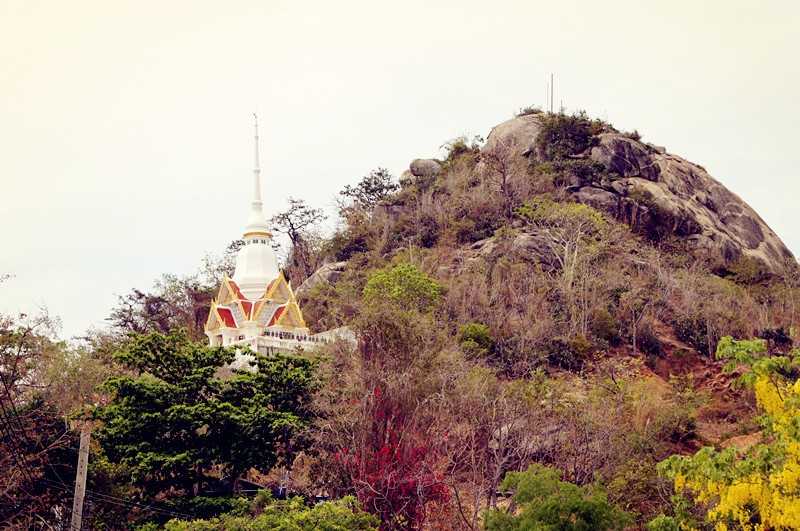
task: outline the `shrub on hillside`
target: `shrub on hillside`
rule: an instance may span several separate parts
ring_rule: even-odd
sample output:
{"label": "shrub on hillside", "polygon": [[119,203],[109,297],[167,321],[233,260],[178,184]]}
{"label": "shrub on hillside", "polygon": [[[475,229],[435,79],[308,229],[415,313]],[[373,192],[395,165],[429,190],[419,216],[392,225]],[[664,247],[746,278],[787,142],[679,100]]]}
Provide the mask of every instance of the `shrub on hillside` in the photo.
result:
{"label": "shrub on hillside", "polygon": [[514,492],[513,499],[519,510],[514,513],[495,509],[485,513],[485,530],[492,531],[550,529],[606,531],[623,529],[632,522],[631,516],[608,501],[605,492],[598,487],[576,485],[561,480],[561,473],[554,469],[533,464],[525,472],[510,472],[501,485],[501,490]]}
{"label": "shrub on hillside", "polygon": [[550,173],[552,174],[553,184],[558,187],[581,186],[600,183],[604,177],[611,177],[603,165],[590,160],[580,159],[575,160],[571,159],[554,162],[549,163]]}
{"label": "shrub on hillside", "polygon": [[440,228],[435,218],[430,215],[422,215],[418,222],[418,234],[417,243],[423,248],[432,248],[437,242],[440,235]]}
{"label": "shrub on hillside", "polygon": [[593,351],[593,346],[591,342],[583,336],[579,335],[571,338],[557,337],[552,339],[546,347],[547,356],[547,360],[550,365],[572,371],[581,369]]}
{"label": "shrub on hillside", "polygon": [[524,107],[517,111],[516,117],[520,117],[530,115],[534,115],[541,114],[544,112],[539,106],[535,105],[530,105],[525,107]]}
{"label": "shrub on hillside", "polygon": [[749,285],[754,285],[764,282],[770,278],[771,274],[767,267],[761,260],[749,256],[743,255],[734,262],[729,268],[732,280],[740,284]]}
{"label": "shrub on hillside", "polygon": [[556,114],[550,113],[543,116],[541,130],[536,140],[537,153],[540,159],[547,161],[566,159],[584,152],[596,143],[596,135],[602,132],[607,127],[602,121],[589,119],[585,112],[569,115],[561,113]]}
{"label": "shrub on hillside", "polygon": [[681,529],[679,522],[673,517],[661,514],[646,524],[646,531],[680,531]]}
{"label": "shrub on hillside", "polygon": [[691,315],[679,317],[673,320],[673,327],[678,338],[687,343],[693,347],[702,354],[709,355],[712,342],[716,342],[713,338],[709,337],[709,328],[705,318],[699,315]]}
{"label": "shrub on hillside", "polygon": [[466,136],[460,136],[448,142],[442,146],[446,150],[447,154],[444,164],[446,167],[453,163],[455,160],[464,155],[476,155],[480,150],[480,146],[483,142],[483,138],[479,136],[474,136],[471,140]]}
{"label": "shrub on hillside", "polygon": [[389,302],[395,303],[401,307],[421,311],[426,311],[432,308],[438,301],[442,293],[442,288],[437,282],[413,265],[408,263],[402,263],[389,268],[379,270],[372,274],[367,282],[363,292],[364,300],[367,304],[375,304],[379,305]]}
{"label": "shrub on hillside", "polygon": [[649,323],[644,325],[640,326],[637,336],[637,346],[646,356],[655,358],[662,357],[664,353],[660,340],[658,339]]}
{"label": "shrub on hillside", "polygon": [[524,219],[536,225],[555,230],[566,235],[578,238],[586,238],[593,235],[597,235],[608,226],[608,222],[602,214],[591,206],[579,203],[564,203],[555,201],[546,197],[536,197],[517,209],[516,213]]}
{"label": "shrub on hillside", "polygon": [[452,227],[457,244],[469,244],[491,237],[499,227],[499,220],[494,219],[490,216],[483,216],[477,219],[470,217],[466,217],[453,220]]}
{"label": "shrub on hillside", "polygon": [[326,243],[325,251],[327,255],[334,257],[336,261],[343,261],[348,260],[354,255],[358,253],[363,253],[369,251],[369,232],[366,226],[362,224],[351,224],[344,230],[335,232],[332,236]]}
{"label": "shrub on hillside", "polygon": [[620,133],[623,135],[621,136],[623,136],[638,142],[641,141],[641,134],[637,131],[639,130],[634,129],[633,131]]}
{"label": "shrub on hillside", "polygon": [[382,254],[390,253],[394,250],[411,245],[427,248],[435,246],[441,237],[441,228],[437,217],[432,213],[419,210],[415,212],[408,209],[403,211],[394,219],[385,220],[382,227],[372,228],[375,233],[383,233],[380,242],[377,246]]}
{"label": "shrub on hillside", "polygon": [[596,338],[612,346],[618,345],[620,341],[620,325],[617,319],[605,308],[594,309],[590,316],[590,331]]}
{"label": "shrub on hillside", "polygon": [[718,339],[725,335],[744,337],[756,335],[761,329],[770,327],[772,315],[764,313],[763,303],[756,300],[748,289],[729,280],[701,271],[693,271],[686,269],[675,272],[671,282],[681,288],[674,291],[668,302],[671,315],[670,320],[679,339],[687,343],[705,355],[713,355]]}
{"label": "shrub on hillside", "polygon": [[769,328],[762,331],[757,337],[767,340],[772,347],[782,350],[792,346],[793,342],[790,331],[785,329],[784,327],[780,327],[776,328]]}
{"label": "shrub on hillside", "polygon": [[667,239],[674,234],[679,224],[674,214],[657,203],[650,192],[639,188],[635,188],[628,193],[628,199],[632,200],[638,207],[642,207],[647,214],[645,218],[646,222],[636,228],[637,230],[652,242],[661,242]]}
{"label": "shrub on hillside", "polygon": [[484,324],[472,322],[461,326],[459,330],[459,338],[462,349],[468,356],[479,358],[483,358],[491,354],[494,349],[495,343],[488,326]]}
{"label": "shrub on hillside", "polygon": [[344,209],[353,208],[369,213],[380,203],[390,198],[399,190],[399,186],[395,181],[394,177],[384,168],[378,168],[362,178],[362,180],[355,186],[348,185],[339,193],[346,203],[342,205]]}

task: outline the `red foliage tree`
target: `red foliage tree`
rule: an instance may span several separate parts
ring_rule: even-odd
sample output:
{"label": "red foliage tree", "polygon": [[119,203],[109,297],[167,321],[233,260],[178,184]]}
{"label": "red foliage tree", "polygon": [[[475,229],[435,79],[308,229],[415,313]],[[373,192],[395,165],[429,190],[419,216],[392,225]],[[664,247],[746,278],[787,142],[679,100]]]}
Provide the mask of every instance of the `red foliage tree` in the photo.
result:
{"label": "red foliage tree", "polygon": [[449,492],[443,480],[443,475],[436,470],[437,456],[433,447],[400,409],[381,393],[377,386],[371,396],[371,429],[363,430],[363,441],[351,449],[340,451],[337,458],[349,475],[356,494],[365,509],[380,517],[383,529],[419,529],[431,511],[435,511],[449,501]]}

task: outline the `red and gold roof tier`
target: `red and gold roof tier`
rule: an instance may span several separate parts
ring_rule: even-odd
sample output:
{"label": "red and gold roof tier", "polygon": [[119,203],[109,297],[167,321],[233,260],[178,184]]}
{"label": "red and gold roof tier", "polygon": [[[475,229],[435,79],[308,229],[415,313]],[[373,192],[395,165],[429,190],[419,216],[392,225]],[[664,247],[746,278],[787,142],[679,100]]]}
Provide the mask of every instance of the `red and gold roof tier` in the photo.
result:
{"label": "red and gold roof tier", "polygon": [[255,322],[264,327],[279,326],[290,329],[297,328],[307,328],[300,309],[290,284],[289,284],[282,273],[265,287],[263,296],[257,300],[247,299],[233,280],[227,276],[223,280],[217,296],[212,302],[211,309],[204,329],[208,332],[223,328],[230,328],[237,329],[243,326],[245,322]]}

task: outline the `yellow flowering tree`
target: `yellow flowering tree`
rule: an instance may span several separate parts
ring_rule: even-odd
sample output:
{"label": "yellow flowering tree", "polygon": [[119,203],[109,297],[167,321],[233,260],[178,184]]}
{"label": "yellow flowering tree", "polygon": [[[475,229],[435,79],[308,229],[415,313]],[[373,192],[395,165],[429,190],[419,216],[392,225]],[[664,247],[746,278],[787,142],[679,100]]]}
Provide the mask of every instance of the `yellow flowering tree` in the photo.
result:
{"label": "yellow flowering tree", "polygon": [[[727,361],[725,368],[729,372],[747,367],[740,381],[753,388],[758,405],[762,413],[762,441],[742,453],[731,447],[720,452],[707,446],[691,457],[673,456],[659,464],[660,471],[672,479],[676,493],[689,496],[706,509],[706,518],[716,531],[740,530],[749,531],[793,530],[800,529],[800,350],[796,349],[787,355],[768,356],[766,343],[761,340],[737,341],[727,336],[718,344],[717,357]],[[675,520],[673,529],[692,529],[690,525]]]}

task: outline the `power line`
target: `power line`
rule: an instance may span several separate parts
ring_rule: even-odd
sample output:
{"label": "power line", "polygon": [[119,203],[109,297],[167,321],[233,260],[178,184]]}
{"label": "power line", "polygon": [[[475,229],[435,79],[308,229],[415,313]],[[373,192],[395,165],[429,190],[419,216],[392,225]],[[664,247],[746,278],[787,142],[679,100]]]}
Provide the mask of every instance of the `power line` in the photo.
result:
{"label": "power line", "polygon": [[[33,476],[26,460],[20,452],[20,438],[17,434],[12,423],[10,422],[8,410],[0,403],[0,424],[7,439],[11,457],[23,476],[33,487],[37,482]],[[162,508],[149,504],[144,504],[93,491],[86,489],[87,496],[97,501],[130,508],[136,508],[179,518],[190,519],[197,518],[193,515]],[[72,493],[72,487],[65,483],[52,464],[47,463],[60,482],[42,478],[38,481],[68,493]],[[21,490],[28,496],[34,496],[20,485]],[[31,444],[24,432],[22,433],[26,443]]]}
{"label": "power line", "polygon": [[8,445],[12,458],[24,477],[31,483],[34,483],[33,477],[27,467],[27,461],[20,452],[19,440],[15,433],[7,412],[1,401],[0,402],[0,418],[5,436],[8,440]]}
{"label": "power line", "polygon": [[[98,501],[104,501],[113,504],[126,506],[130,508],[138,508],[178,517],[191,519],[197,517],[189,514],[158,507],[151,504],[146,504],[124,499],[111,495],[101,493],[87,489],[87,496],[95,498]],[[50,484],[56,488],[69,492],[73,489],[67,484],[45,479],[43,481]]]}

